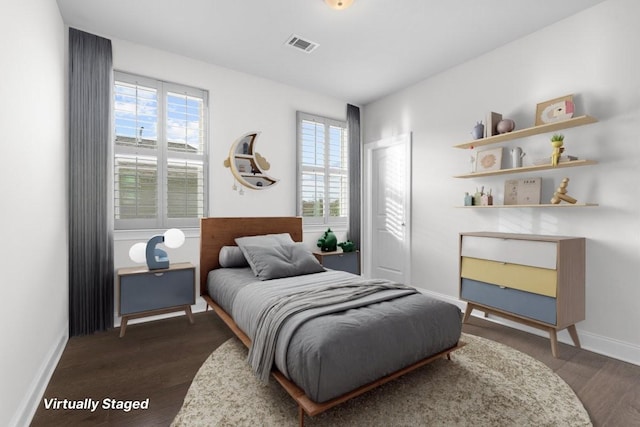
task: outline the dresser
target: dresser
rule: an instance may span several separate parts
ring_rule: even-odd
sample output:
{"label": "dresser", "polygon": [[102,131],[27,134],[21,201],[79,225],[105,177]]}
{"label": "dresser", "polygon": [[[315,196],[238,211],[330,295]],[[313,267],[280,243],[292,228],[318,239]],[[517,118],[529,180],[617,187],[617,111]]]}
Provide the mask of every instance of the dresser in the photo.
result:
{"label": "dresser", "polygon": [[550,336],[552,355],[557,358],[557,331],[567,329],[576,347],[581,347],[575,324],[585,318],[585,238],[489,232],[460,233],[460,298],[468,303],[462,322],[467,321],[474,308],[478,310],[547,331]]}
{"label": "dresser", "polygon": [[195,304],[195,267],[189,263],[172,263],[168,269],[149,270],[145,267],[122,268],[117,271],[118,308],[118,313],[121,317],[120,337],[124,336],[129,320],[142,317],[184,310],[190,323],[194,322],[191,309],[191,305]]}

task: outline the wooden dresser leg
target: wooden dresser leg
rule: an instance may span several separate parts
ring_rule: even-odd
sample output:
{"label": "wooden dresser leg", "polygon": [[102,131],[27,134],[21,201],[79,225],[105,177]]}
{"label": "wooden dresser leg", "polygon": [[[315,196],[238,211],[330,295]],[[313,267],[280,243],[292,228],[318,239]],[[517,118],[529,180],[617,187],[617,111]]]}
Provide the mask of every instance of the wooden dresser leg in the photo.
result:
{"label": "wooden dresser leg", "polygon": [[128,317],[124,316],[121,319],[120,333],[119,337],[122,338],[125,334],[128,321]]}
{"label": "wooden dresser leg", "polygon": [[552,354],[554,358],[558,358],[558,350],[557,331],[554,329],[549,329],[549,331],[551,346]]}
{"label": "wooden dresser leg", "polygon": [[582,348],[581,347],[575,324],[574,325],[570,325],[567,329],[574,343],[575,347],[580,348]]}
{"label": "wooden dresser leg", "polygon": [[466,307],[464,315],[462,321],[462,323],[466,323],[473,309],[474,308],[472,304],[468,302]]}
{"label": "wooden dresser leg", "polygon": [[194,324],[194,320],[191,308],[189,305],[185,306],[185,312],[187,316],[190,323],[190,324]]}

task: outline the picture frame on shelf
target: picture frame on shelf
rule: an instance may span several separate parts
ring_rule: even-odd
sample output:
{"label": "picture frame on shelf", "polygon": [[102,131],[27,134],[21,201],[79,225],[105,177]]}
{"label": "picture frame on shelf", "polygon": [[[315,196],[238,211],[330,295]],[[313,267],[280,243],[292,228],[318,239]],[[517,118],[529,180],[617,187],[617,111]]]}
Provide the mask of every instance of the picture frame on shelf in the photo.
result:
{"label": "picture frame on shelf", "polygon": [[573,100],[573,96],[572,94],[545,101],[536,105],[536,116],[535,125],[537,126],[569,119],[573,117],[575,106]]}
{"label": "picture frame on shelf", "polygon": [[475,172],[481,172],[499,170],[501,169],[503,149],[502,147],[497,147],[499,148],[494,148],[482,150],[479,150],[476,155],[475,168]]}
{"label": "picture frame on shelf", "polygon": [[531,205],[540,204],[541,196],[541,184],[542,178],[527,178],[523,179],[511,179],[505,181],[504,198],[504,205]]}

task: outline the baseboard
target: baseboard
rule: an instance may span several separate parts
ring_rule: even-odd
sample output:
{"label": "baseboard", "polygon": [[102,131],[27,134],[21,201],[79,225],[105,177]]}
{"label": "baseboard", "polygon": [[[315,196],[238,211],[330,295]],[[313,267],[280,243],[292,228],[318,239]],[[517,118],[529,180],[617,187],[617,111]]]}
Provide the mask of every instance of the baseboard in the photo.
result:
{"label": "baseboard", "polygon": [[[136,324],[141,323],[179,316],[183,316],[185,315],[184,311],[175,311],[177,312],[168,313],[157,315],[133,319],[128,322],[128,326]],[[191,306],[192,312],[196,313],[205,311],[207,306],[206,301],[201,297],[197,295],[195,304]],[[121,323],[121,317],[116,313],[114,313],[114,327],[119,327]]]}
{"label": "baseboard", "polygon": [[9,424],[9,426],[29,426],[46,390],[48,384],[53,374],[62,355],[69,337],[68,334],[68,326],[65,325],[64,330],[60,333],[56,345],[50,350],[48,354],[29,387],[27,392]]}
{"label": "baseboard", "polygon": [[[592,352],[636,365],[640,366],[640,346],[630,343],[618,340],[581,330],[578,324],[577,328],[580,339],[581,347]],[[548,338],[548,334],[542,330],[534,328],[515,322],[510,321],[493,315],[486,317],[479,310],[474,310],[471,315],[480,317],[486,320]],[[463,311],[466,307],[466,303],[454,297],[422,289],[419,289],[421,293],[449,302],[457,306]],[[567,331],[563,330],[558,333],[558,341],[571,345],[573,345],[573,341]]]}
{"label": "baseboard", "polygon": [[581,331],[578,329],[582,347],[591,351],[613,358],[636,365],[640,366],[640,346],[618,340],[587,332]]}

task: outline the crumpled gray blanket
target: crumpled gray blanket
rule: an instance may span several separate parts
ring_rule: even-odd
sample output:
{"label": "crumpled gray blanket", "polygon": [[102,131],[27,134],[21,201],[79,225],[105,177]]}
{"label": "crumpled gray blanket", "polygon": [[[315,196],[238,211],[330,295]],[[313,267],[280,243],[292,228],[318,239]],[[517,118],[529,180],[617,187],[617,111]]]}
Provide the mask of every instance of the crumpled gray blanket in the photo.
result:
{"label": "crumpled gray blanket", "polygon": [[[284,323],[294,315],[307,311],[309,316],[297,319],[299,324],[301,319],[307,320],[325,313],[335,311],[336,306],[343,310],[371,304],[372,300],[366,297],[386,291],[394,291],[380,294],[381,298],[376,298],[372,301],[377,302],[396,298],[418,292],[414,288],[380,279],[366,279],[358,278],[353,280],[332,284],[319,284],[298,289],[289,289],[283,292],[276,292],[269,298],[265,300],[257,316],[257,321],[255,331],[252,337],[252,344],[249,350],[248,360],[254,371],[261,381],[268,382],[269,376],[276,355],[276,344]],[[326,310],[311,310],[322,307]]]}

